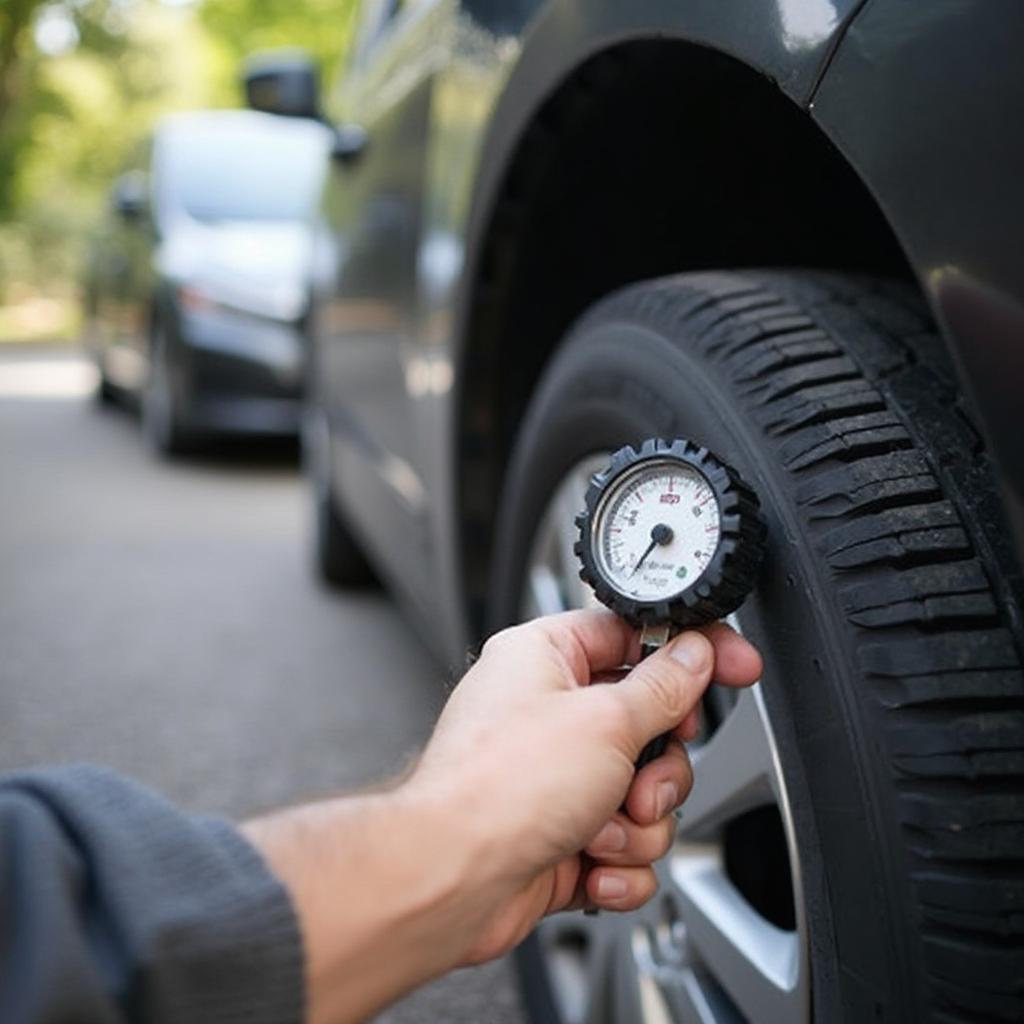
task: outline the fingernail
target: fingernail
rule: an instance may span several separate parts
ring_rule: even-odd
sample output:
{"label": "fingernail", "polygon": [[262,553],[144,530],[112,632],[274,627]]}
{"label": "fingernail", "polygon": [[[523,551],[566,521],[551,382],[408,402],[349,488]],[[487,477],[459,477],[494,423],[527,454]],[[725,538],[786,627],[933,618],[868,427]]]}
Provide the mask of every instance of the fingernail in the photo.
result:
{"label": "fingernail", "polygon": [[608,853],[619,852],[625,849],[627,842],[627,836],[623,827],[617,821],[608,821],[600,830],[589,845],[588,849],[595,853],[604,852]]}
{"label": "fingernail", "polygon": [[709,642],[700,634],[695,632],[688,632],[680,635],[670,646],[669,650],[670,656],[691,672],[696,673],[705,669],[710,660]]}
{"label": "fingernail", "polygon": [[616,899],[624,897],[627,893],[628,887],[626,881],[622,878],[613,874],[603,874],[599,876],[597,884],[597,896],[601,899]]}
{"label": "fingernail", "polygon": [[658,784],[656,791],[656,818],[661,818],[670,810],[675,806],[678,801],[678,790],[675,783],[667,780]]}

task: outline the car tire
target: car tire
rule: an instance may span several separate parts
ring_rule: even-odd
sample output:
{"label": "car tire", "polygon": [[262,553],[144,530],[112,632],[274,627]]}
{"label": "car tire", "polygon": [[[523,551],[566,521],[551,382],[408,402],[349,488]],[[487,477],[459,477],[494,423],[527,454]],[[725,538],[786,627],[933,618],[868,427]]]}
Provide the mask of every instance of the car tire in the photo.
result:
{"label": "car tire", "polygon": [[[572,518],[553,504],[588,459],[649,436],[688,437],[721,454],[759,491],[770,530],[760,583],[738,620],[765,655],[765,673],[757,690],[784,800],[783,830],[746,806],[717,830],[719,905],[678,898],[689,862],[666,859],[661,892],[647,909],[618,921],[563,915],[572,943],[594,946],[579,962],[588,997],[573,1004],[559,988],[566,976],[565,950],[540,929],[516,954],[526,1002],[536,1022],[679,1020],[958,1022],[1024,1020],[1021,956],[1024,927],[1024,686],[1021,669],[1020,576],[1003,523],[992,469],[927,315],[903,285],[839,275],[747,271],[690,274],[634,285],[595,305],[573,329],[550,364],[525,418],[509,467],[498,526],[490,608],[492,629],[514,621],[530,609],[540,541],[553,513],[563,531]],[[725,917],[704,914],[711,905],[759,913],[766,954],[795,934],[808,964],[804,1002],[776,999],[747,947],[727,947]],[[716,734],[712,705],[706,747],[695,749],[697,813],[716,783],[710,764],[728,774],[738,757],[701,758],[726,731],[728,708]],[[575,568],[563,559],[558,580],[563,605],[579,604]],[[790,885],[789,908],[772,899]],[[685,839],[689,801],[679,825]]]}
{"label": "car tire", "polygon": [[197,441],[196,433],[190,428],[182,411],[179,390],[174,384],[175,370],[170,339],[165,325],[158,319],[152,329],[149,348],[147,370],[141,397],[141,417],[143,433],[151,449],[159,455],[168,457],[186,454],[195,448]]}
{"label": "car tire", "polygon": [[347,589],[362,588],[375,582],[375,575],[359,544],[340,513],[333,496],[333,475],[331,469],[329,429],[324,414],[310,405],[304,415],[302,434],[303,462],[311,487],[314,517],[313,544],[314,565],[319,577],[331,587]]}
{"label": "car tire", "polygon": [[109,379],[105,373],[102,356],[97,358],[96,365],[97,382],[95,392],[95,397],[97,404],[104,408],[118,404],[119,396],[117,388]]}

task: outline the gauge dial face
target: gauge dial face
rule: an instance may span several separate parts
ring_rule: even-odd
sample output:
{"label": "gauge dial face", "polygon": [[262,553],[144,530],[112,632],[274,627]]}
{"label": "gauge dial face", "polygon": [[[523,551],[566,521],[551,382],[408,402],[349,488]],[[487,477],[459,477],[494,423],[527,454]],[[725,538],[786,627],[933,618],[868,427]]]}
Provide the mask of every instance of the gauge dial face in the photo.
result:
{"label": "gauge dial face", "polygon": [[609,486],[596,510],[592,539],[596,563],[606,581],[621,594],[639,601],[663,601],[692,586],[706,569],[718,546],[721,530],[719,506],[710,484],[696,468],[673,459],[652,459],[625,472]]}

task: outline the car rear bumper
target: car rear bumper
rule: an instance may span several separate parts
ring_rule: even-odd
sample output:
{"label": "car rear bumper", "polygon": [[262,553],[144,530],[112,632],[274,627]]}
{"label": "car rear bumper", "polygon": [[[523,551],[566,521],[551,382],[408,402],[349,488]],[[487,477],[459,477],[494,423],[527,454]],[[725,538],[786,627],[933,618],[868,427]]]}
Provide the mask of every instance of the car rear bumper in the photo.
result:
{"label": "car rear bumper", "polygon": [[298,431],[304,373],[305,347],[299,326],[218,308],[199,312],[181,311],[179,321],[183,376],[182,398],[189,422],[195,429],[229,433],[293,434]]}
{"label": "car rear bumper", "polygon": [[189,411],[189,422],[191,427],[202,432],[278,436],[296,436],[300,430],[301,402],[296,398],[265,398],[240,396],[222,397],[198,396],[192,402]]}

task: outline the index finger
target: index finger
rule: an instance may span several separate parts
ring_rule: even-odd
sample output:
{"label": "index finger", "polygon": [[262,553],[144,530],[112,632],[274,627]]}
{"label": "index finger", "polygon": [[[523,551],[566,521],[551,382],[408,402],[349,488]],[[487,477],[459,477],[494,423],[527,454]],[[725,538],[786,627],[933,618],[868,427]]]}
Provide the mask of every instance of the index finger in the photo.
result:
{"label": "index finger", "polygon": [[566,659],[577,680],[582,683],[589,683],[595,673],[606,672],[635,662],[640,656],[639,632],[610,610],[602,608],[589,608],[551,615],[533,621]]}
{"label": "index finger", "polygon": [[[592,682],[594,675],[636,664],[640,657],[640,633],[619,616],[605,608],[589,608],[550,615],[533,621],[567,659],[577,680],[582,683]],[[758,649],[724,622],[713,622],[699,628],[710,641],[715,649],[715,682],[729,686],[746,686],[760,678],[763,665]]]}
{"label": "index finger", "polygon": [[715,671],[714,682],[728,686],[744,686],[752,684],[760,678],[763,670],[763,661],[757,648],[725,622],[718,621],[699,628],[712,643],[715,649]]}

